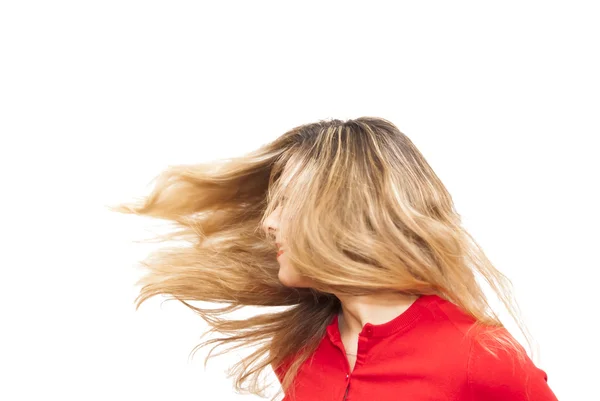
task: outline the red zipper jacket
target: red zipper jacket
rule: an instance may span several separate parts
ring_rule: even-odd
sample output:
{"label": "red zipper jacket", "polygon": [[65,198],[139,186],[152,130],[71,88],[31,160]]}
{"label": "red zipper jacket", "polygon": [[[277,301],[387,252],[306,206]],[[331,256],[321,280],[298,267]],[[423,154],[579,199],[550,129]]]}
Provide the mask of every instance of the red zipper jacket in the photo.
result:
{"label": "red zipper jacket", "polygon": [[[547,375],[527,357],[524,364],[517,361],[514,351],[498,351],[499,360],[493,357],[471,338],[473,331],[466,335],[474,320],[463,312],[455,305],[435,295],[420,296],[404,313],[386,323],[378,325],[366,324],[359,335],[357,358],[354,370],[350,372],[339,330],[337,314],[332,320],[317,350],[301,367],[293,385],[295,389],[294,399],[289,391],[282,401],[438,401],[558,401],[547,383]],[[284,366],[274,370],[279,380],[283,380]]]}

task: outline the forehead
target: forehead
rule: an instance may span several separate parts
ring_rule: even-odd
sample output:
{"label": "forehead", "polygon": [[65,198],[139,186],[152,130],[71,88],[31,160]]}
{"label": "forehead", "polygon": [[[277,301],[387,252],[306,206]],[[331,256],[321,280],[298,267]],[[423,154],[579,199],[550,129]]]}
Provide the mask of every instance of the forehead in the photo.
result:
{"label": "forehead", "polygon": [[283,188],[287,187],[298,174],[300,171],[302,163],[300,161],[300,157],[296,154],[292,154],[285,159],[280,162],[282,163],[278,166],[278,170],[280,171],[278,179],[279,183],[278,182],[279,186]]}
{"label": "forehead", "polygon": [[284,188],[288,186],[291,181],[292,181],[294,176],[298,173],[300,169],[300,165],[297,163],[292,163],[288,162],[284,167],[282,171],[279,179],[280,183],[280,186]]}

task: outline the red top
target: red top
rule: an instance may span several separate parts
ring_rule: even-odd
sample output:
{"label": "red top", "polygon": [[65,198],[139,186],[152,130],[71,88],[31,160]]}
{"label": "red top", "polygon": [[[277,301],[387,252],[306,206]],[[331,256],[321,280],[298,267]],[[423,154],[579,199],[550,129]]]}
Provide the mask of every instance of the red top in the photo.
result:
{"label": "red top", "polygon": [[[326,334],[312,357],[303,364],[294,382],[295,398],[286,395],[283,401],[396,401],[401,400],[420,401],[449,400],[464,401],[526,401],[529,393],[529,401],[556,401],[556,397],[548,386],[546,373],[535,366],[528,356],[524,364],[518,363],[514,352],[499,351],[499,361],[472,340],[472,334],[464,335],[474,320],[453,304],[435,295],[420,296],[405,312],[388,322],[380,325],[365,324],[359,336],[356,364],[351,374],[340,335],[337,315],[333,317]],[[275,371],[280,382],[283,378],[284,366]]]}

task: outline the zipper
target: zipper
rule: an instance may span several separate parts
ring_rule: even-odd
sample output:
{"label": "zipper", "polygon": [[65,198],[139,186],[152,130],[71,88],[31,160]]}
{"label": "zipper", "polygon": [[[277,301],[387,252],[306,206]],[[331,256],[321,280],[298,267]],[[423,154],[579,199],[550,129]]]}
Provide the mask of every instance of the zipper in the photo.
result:
{"label": "zipper", "polygon": [[350,384],[350,379],[352,374],[353,369],[351,369],[348,359],[345,352],[345,349],[340,337],[339,339],[338,348],[342,354],[345,363],[347,368],[347,372],[346,377],[347,382],[344,394],[342,401],[346,401],[349,390]]}
{"label": "zipper", "polygon": [[345,393],[342,401],[345,401],[347,397],[348,392],[350,384],[349,381],[346,387]]}
{"label": "zipper", "polygon": [[347,399],[348,391],[349,393],[350,382],[350,378],[351,374],[347,374],[346,376],[346,380],[347,382],[344,395],[342,401],[345,401]]}

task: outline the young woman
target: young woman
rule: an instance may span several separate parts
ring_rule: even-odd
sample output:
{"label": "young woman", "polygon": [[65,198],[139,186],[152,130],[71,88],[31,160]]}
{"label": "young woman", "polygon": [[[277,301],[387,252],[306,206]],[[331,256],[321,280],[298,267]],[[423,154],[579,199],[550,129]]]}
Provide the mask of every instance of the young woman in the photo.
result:
{"label": "young woman", "polygon": [[[194,349],[210,344],[229,345],[228,350],[251,344],[256,350],[232,367],[236,390],[264,394],[259,376],[273,367],[288,401],[343,400],[353,401],[440,400],[490,401],[555,400],[544,371],[535,366],[522,346],[510,335],[491,308],[477,278],[486,281],[528,337],[511,294],[510,281],[491,264],[473,238],[465,231],[448,191],[413,143],[390,122],[380,118],[365,117],[344,121],[322,121],[297,127],[246,156],[215,163],[172,167],[158,177],[154,190],[141,204],[120,206],[119,211],[168,219],[177,227],[165,240],[185,240],[189,246],[164,249],[151,255],[144,263],[148,268],[136,306],[158,294],[165,294],[193,309],[212,326],[210,331],[225,335],[207,340]],[[244,306],[284,306],[243,320],[228,319],[225,314]],[[190,300],[224,304],[223,308],[201,308]]]}

